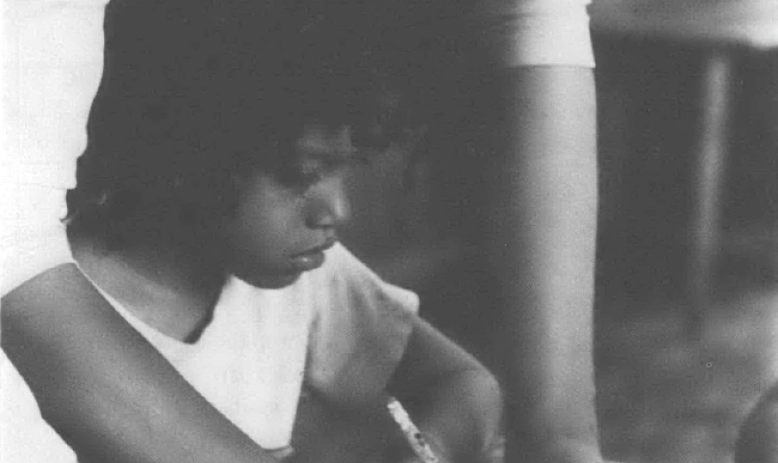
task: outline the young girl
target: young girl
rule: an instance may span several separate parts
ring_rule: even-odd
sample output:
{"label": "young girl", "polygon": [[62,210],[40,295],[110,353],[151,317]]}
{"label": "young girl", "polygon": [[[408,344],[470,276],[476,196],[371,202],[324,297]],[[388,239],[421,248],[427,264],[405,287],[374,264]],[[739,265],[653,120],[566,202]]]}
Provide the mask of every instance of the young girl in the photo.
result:
{"label": "young girl", "polygon": [[[69,0],[64,2],[6,1],[11,16],[9,36],[21,45],[4,48],[20,54],[11,79],[14,98],[21,99],[11,117],[14,150],[4,151],[13,156],[3,166],[20,167],[9,174],[15,189],[2,197],[12,205],[2,223],[21,226],[3,229],[3,345],[34,388],[53,398],[43,412],[79,415],[86,431],[99,429],[102,446],[113,451],[114,461],[257,461],[263,457],[257,446],[201,397],[112,309],[70,261],[70,252],[58,227],[64,200],[60,188],[73,185],[71,161],[82,151],[82,123],[100,71],[102,0]],[[430,41],[450,41],[433,20],[470,17],[482,13],[510,26],[497,35],[505,38],[504,79],[517,98],[531,103],[522,107],[520,131],[505,160],[520,163],[526,177],[548,180],[525,183],[516,210],[534,219],[514,220],[516,213],[505,216],[514,225],[526,224],[532,233],[518,233],[504,245],[496,239],[493,246],[512,270],[502,278],[514,291],[531,288],[531,297],[507,295],[506,304],[518,315],[511,318],[511,337],[525,342],[508,346],[516,367],[511,388],[523,443],[537,442],[542,455],[563,455],[564,461],[599,462],[592,408],[589,332],[590,299],[581,296],[589,289],[592,228],[577,226],[591,221],[589,199],[593,197],[593,176],[581,176],[580,163],[594,167],[591,124],[569,123],[593,120],[591,69],[585,2],[576,0],[485,2],[501,11],[490,12],[476,1],[463,9],[458,2],[397,2],[411,20],[390,31],[393,36],[406,36],[405,26],[423,24],[424,13],[432,12],[428,36],[405,42],[425,49]],[[565,221],[573,212],[575,226],[547,227],[547,220],[534,220],[536,210],[549,212],[554,220]],[[532,251],[519,266],[515,258],[523,249]],[[31,442],[43,442],[21,432],[16,436]],[[523,313],[540,323],[525,323]],[[569,201],[573,190],[581,201]],[[491,219],[502,222],[502,210]],[[470,29],[480,34],[480,23]],[[425,59],[443,59],[429,53]],[[577,142],[572,151],[566,141]],[[30,452],[45,447],[31,445]],[[516,226],[504,228],[511,235]]]}
{"label": "young girl", "polygon": [[[365,24],[339,23],[350,15],[331,7],[318,11],[314,4],[307,10],[258,2],[182,0],[112,1],[106,12],[106,67],[90,114],[88,147],[79,161],[78,186],[70,193],[68,227],[73,254],[81,271],[115,310],[170,362],[180,375],[255,444],[258,461],[292,458],[296,461],[415,461],[413,450],[385,408],[391,395],[410,407],[440,461],[485,461],[494,457],[499,441],[500,401],[495,379],[475,360],[417,317],[416,295],[382,282],[337,242],[337,229],[349,216],[344,179],[355,163],[393,138],[386,74],[380,71],[389,54],[376,48],[365,16]],[[118,430],[95,427],[92,413],[111,413],[110,407],[85,406],[74,411],[33,379],[30,383],[45,418],[84,461],[150,460],[159,447],[170,446],[167,459],[191,452],[158,434],[136,449],[132,429],[123,442],[111,442]],[[15,357],[24,375],[27,360],[22,352]],[[127,388],[146,386],[129,377]]]}

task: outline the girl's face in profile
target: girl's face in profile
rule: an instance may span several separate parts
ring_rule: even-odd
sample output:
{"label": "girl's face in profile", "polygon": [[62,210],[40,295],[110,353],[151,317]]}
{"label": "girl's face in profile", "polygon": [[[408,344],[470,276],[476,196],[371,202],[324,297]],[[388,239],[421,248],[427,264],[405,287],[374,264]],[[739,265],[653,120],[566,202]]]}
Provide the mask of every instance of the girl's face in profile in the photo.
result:
{"label": "girl's face in profile", "polygon": [[305,126],[295,145],[295,160],[290,171],[282,175],[257,171],[248,176],[235,214],[228,219],[224,228],[227,245],[227,270],[252,285],[268,288],[280,288],[294,283],[303,272],[316,269],[325,262],[324,251],[337,241],[337,227],[348,219],[350,206],[344,182],[350,167],[358,157],[352,144],[350,130],[346,127],[333,128],[320,125]]}

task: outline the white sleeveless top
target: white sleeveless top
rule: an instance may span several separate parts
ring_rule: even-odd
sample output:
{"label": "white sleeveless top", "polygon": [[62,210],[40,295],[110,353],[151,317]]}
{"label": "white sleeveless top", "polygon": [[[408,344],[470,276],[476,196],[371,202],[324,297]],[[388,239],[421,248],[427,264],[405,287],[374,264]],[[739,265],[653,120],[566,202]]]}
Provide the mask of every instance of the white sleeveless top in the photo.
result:
{"label": "white sleeveless top", "polygon": [[169,337],[145,324],[104,291],[100,291],[119,313],[158,350],[191,385],[216,408],[263,448],[270,450],[282,448],[289,444],[302,382],[312,314],[310,287],[305,281],[288,291],[271,291],[255,288],[236,278],[231,278],[225,286],[215,309],[213,319],[196,343],[185,343]]}
{"label": "white sleeveless top", "polygon": [[[215,307],[212,320],[195,343],[185,343],[169,337],[147,325],[105,292],[97,288],[118,312],[165,357],[182,376],[208,401],[261,447],[282,453],[290,444],[303,382],[321,394],[342,401],[370,400],[382,394],[405,349],[414,316],[418,309],[418,298],[414,293],[383,282],[340,244],[327,251],[327,258],[322,268],[302,275],[296,283],[284,289],[270,290],[253,287],[233,276],[226,283]],[[2,383],[2,402],[27,409],[24,414],[2,415],[15,418],[5,432],[43,436],[38,447],[45,448],[51,440],[50,454],[64,447],[41,418],[31,394],[9,362],[3,361],[3,375],[17,379]],[[24,416],[24,422],[17,422],[17,416]]]}

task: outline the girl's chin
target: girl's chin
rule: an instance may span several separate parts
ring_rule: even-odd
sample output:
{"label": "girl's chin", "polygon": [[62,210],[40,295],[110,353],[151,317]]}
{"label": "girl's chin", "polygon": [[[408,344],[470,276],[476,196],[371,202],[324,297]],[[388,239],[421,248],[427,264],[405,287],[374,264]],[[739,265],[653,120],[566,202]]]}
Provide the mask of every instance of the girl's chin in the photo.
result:
{"label": "girl's chin", "polygon": [[245,281],[253,286],[266,289],[282,289],[295,283],[301,276],[302,272],[296,272],[294,273],[279,275],[267,275],[255,276],[251,278],[241,278]]}

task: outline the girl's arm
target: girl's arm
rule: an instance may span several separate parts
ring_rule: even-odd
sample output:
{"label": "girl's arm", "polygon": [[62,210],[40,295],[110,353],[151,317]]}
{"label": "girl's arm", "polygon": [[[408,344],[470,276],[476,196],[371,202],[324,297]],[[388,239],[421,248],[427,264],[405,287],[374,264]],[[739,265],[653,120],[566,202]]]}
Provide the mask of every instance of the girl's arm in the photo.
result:
{"label": "girl's arm", "polygon": [[254,463],[275,461],[209,404],[174,370],[170,364],[121,318],[93,288],[73,264],[67,264],[47,271],[19,286],[2,298],[2,347],[29,385],[37,399],[43,415],[73,448],[82,462],[171,463]]}
{"label": "girl's arm", "polygon": [[[426,435],[433,450],[437,452],[442,462],[485,462],[489,451],[500,442],[502,406],[500,390],[495,378],[471,356],[420,318],[415,318],[412,333],[404,356],[390,383],[389,389],[409,411],[419,429]],[[417,461],[410,457],[408,461]]]}
{"label": "girl's arm", "polygon": [[735,463],[778,463],[778,384],[776,384],[763,396],[746,418],[741,426],[736,446],[734,459]]}
{"label": "girl's arm", "polygon": [[573,463],[601,462],[594,403],[593,338],[593,288],[597,210],[596,113],[593,71],[585,67],[535,66],[506,69],[501,76],[505,105],[499,133],[501,156],[492,173],[491,207],[488,217],[487,245],[501,292],[501,316],[505,326],[503,349],[507,367],[508,413],[508,462],[534,457],[541,461]]}

